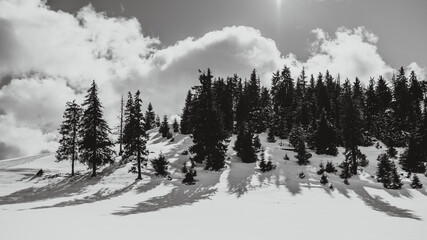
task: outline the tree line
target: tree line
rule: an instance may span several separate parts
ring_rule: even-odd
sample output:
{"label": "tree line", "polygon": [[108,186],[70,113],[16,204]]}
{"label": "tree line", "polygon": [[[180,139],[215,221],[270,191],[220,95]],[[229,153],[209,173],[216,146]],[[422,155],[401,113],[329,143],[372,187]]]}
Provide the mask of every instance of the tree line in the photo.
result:
{"label": "tree line", "polygon": [[[357,173],[358,167],[364,167],[369,163],[365,155],[361,153],[359,146],[371,146],[378,139],[388,146],[387,157],[396,157],[395,147],[406,147],[405,151],[400,157],[400,163],[403,169],[411,173],[424,173],[427,156],[427,128],[426,105],[427,82],[419,80],[413,71],[407,76],[403,67],[388,81],[381,76],[377,79],[371,78],[368,85],[364,86],[357,77],[351,84],[349,79],[342,81],[340,75],[334,77],[328,72],[307,76],[304,67],[297,78],[293,79],[289,68],[285,66],[282,70],[273,73],[270,89],[260,84],[260,78],[254,69],[247,81],[236,75],[225,78],[215,78],[209,69],[199,74],[200,84],[191,88],[188,92],[179,124],[176,119],[172,126],[174,132],[191,135],[194,144],[189,148],[191,164],[203,164],[206,170],[219,171],[225,166],[226,149],[233,134],[237,135],[233,148],[242,161],[249,163],[258,161],[258,154],[261,150],[262,165],[274,170],[272,163],[265,160],[258,133],[268,132],[268,142],[274,142],[277,138],[284,139],[288,137],[297,154],[298,164],[307,165],[311,156],[307,148],[314,150],[318,154],[338,155],[338,146],[345,148],[341,177],[346,180]],[[112,161],[113,152],[112,148],[113,144],[107,137],[111,132],[106,123],[102,118],[102,106],[97,96],[97,88],[94,81],[81,107],[74,102],[68,102],[60,132],[62,136],[57,154],[57,160],[71,159],[73,164],[76,159],[88,164],[93,170],[92,176],[96,176],[96,167]],[[122,100],[119,137],[121,161],[132,161],[136,163],[137,180],[141,178],[141,169],[147,162],[146,131],[158,127],[162,137],[172,138],[166,115],[161,123],[159,116],[154,113],[151,102],[144,116],[141,110],[140,92],[138,90],[133,96],[130,92],[125,107]]]}
{"label": "tree line", "polygon": [[377,79],[371,78],[368,85],[364,86],[358,77],[351,83],[349,79],[342,81],[339,75],[335,78],[329,73],[307,76],[304,68],[295,81],[291,76],[290,68],[286,67],[274,73],[271,80],[271,89],[261,86],[256,70],[252,71],[248,80],[243,80],[237,75],[225,78],[214,78],[210,69],[199,74],[200,85],[192,87],[188,92],[183,110],[180,129],[183,134],[191,134],[194,144],[189,150],[193,155],[192,160],[197,163],[204,163],[206,169],[217,171],[225,166],[225,151],[231,134],[237,134],[234,148],[243,162],[255,162],[260,148],[258,134],[268,131],[268,142],[274,142],[278,138],[288,138],[297,153],[296,157],[299,164],[308,164],[311,156],[307,151],[307,147],[314,150],[317,154],[337,155],[339,146],[343,147],[345,159],[341,165],[342,171],[340,175],[345,181],[353,175],[357,174],[358,167],[366,167],[369,163],[364,154],[360,151],[359,146],[371,146],[377,139],[388,145],[387,156],[396,157],[395,147],[406,147],[405,151],[400,157],[400,163],[403,169],[411,173],[424,173],[427,156],[427,128],[426,105],[427,82],[419,80],[413,71],[407,76],[403,67],[388,81],[381,76]]}

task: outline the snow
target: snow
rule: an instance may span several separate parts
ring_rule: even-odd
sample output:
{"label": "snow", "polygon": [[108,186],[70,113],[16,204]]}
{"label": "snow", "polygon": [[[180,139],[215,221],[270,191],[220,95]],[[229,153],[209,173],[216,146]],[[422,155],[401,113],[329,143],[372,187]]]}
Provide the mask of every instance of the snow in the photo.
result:
{"label": "snow", "polygon": [[[90,178],[90,170],[80,163],[76,164],[77,176],[69,177],[70,162],[56,162],[53,154],[0,161],[0,239],[84,239],[88,238],[103,239],[131,238],[139,235],[143,238],[174,239],[202,238],[207,239],[264,239],[281,237],[287,239],[355,239],[379,237],[383,239],[423,239],[427,216],[427,188],[416,190],[409,188],[409,179],[405,180],[405,186],[400,190],[386,190],[372,178],[376,171],[376,156],[385,150],[362,146],[361,151],[366,154],[370,163],[368,167],[349,180],[350,185],[345,185],[337,174],[327,174],[334,189],[319,184],[320,176],[316,174],[320,162],[332,161],[336,166],[343,160],[342,149],[336,157],[312,153],[311,164],[307,166],[298,165],[287,140],[279,140],[274,143],[266,142],[266,134],[260,134],[261,141],[266,150],[266,158],[270,158],[277,166],[275,170],[265,173],[258,171],[255,164],[242,163],[232,149],[235,137],[231,138],[228,150],[227,168],[220,172],[205,171],[201,165],[197,166],[197,185],[181,185],[183,175],[179,170],[191,155],[181,155],[192,143],[189,136],[174,133],[174,141],[165,140],[154,130],[149,132],[148,148],[152,159],[162,152],[170,162],[171,180],[155,177],[149,164],[143,171],[143,180],[135,181],[136,176],[128,171],[132,164],[104,166],[96,178]],[[45,172],[42,177],[33,177],[40,168]],[[426,186],[427,178],[419,173],[420,181]],[[306,176],[303,180],[297,175],[303,171]],[[290,160],[282,159],[286,153]]]}

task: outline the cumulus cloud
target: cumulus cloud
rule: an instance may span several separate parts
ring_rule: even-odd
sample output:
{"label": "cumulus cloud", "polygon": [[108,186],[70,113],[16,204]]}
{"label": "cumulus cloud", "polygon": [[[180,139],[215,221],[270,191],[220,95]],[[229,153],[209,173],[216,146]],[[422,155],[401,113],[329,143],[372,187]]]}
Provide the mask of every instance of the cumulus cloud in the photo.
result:
{"label": "cumulus cloud", "polygon": [[[141,30],[141,24],[134,18],[108,17],[89,6],[84,7],[75,15],[60,11],[52,11],[42,0],[2,0],[0,4],[0,149],[0,158],[6,156],[35,154],[43,150],[55,150],[57,146],[57,129],[61,121],[65,103],[74,99],[81,102],[92,80],[96,79],[100,89],[100,96],[105,108],[105,116],[112,126],[115,122],[119,109],[120,96],[128,91],[141,90],[144,103],[152,102],[155,109],[161,115],[166,114],[175,116],[180,113],[188,89],[198,82],[198,69],[211,68],[215,76],[226,77],[236,73],[243,78],[248,77],[252,69],[257,69],[263,83],[268,86],[273,72],[282,68],[284,64],[291,67],[292,72],[296,77],[304,65],[308,73],[318,74],[328,68],[331,73],[354,79],[357,75],[365,82],[372,76],[384,75],[393,71],[378,54],[376,45],[378,37],[362,27],[354,29],[339,28],[333,36],[320,29],[313,30],[314,38],[310,57],[305,61],[298,60],[297,56],[291,53],[284,55],[279,51],[274,40],[264,37],[259,30],[244,26],[233,26],[210,32],[199,38],[189,37],[173,45],[160,49],[160,40],[143,34]],[[410,67],[421,74],[426,72],[414,62]]]}
{"label": "cumulus cloud", "polygon": [[304,64],[308,70],[312,73],[322,72],[326,69],[335,74],[339,74],[352,80],[357,76],[363,81],[368,82],[371,77],[377,77],[380,75],[388,75],[394,71],[382,58],[378,53],[376,45],[379,37],[368,31],[363,27],[359,27],[355,29],[339,28],[332,38],[329,34],[321,29],[316,29],[312,31],[315,36],[315,40],[312,44],[312,49],[311,56]]}

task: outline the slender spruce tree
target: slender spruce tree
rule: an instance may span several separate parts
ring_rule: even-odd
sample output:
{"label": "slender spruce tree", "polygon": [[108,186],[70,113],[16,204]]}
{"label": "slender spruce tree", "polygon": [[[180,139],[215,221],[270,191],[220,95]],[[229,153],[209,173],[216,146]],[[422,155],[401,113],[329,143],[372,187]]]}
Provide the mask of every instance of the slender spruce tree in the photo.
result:
{"label": "slender spruce tree", "polygon": [[66,108],[63,117],[64,119],[60,127],[59,132],[61,134],[61,138],[59,141],[59,147],[56,153],[56,159],[59,161],[67,160],[71,160],[71,176],[74,176],[74,168],[75,162],[78,157],[78,148],[80,125],[80,121],[82,113],[82,108],[74,101],[66,103]]}
{"label": "slender spruce tree", "polygon": [[181,117],[180,128],[182,134],[190,134],[192,131],[192,125],[193,127],[192,120],[192,94],[190,90],[189,90],[186,98],[185,103]]}
{"label": "slender spruce tree", "polygon": [[151,102],[150,102],[147,108],[147,110],[145,114],[145,131],[151,130],[152,129],[156,127],[156,125],[155,121],[156,116],[152,106]]}
{"label": "slender spruce tree", "polygon": [[84,101],[82,105],[84,109],[81,122],[81,140],[79,144],[81,160],[89,166],[92,170],[92,177],[96,177],[96,170],[98,166],[113,162],[113,158],[114,150],[112,149],[113,145],[112,141],[109,139],[110,129],[107,124],[107,123],[103,118],[102,105],[98,97],[98,89],[94,79],[91,86],[88,90]]}
{"label": "slender spruce tree", "polygon": [[159,129],[159,133],[161,133],[163,138],[167,137],[170,130],[169,123],[168,124],[168,119],[167,115],[164,115],[163,120],[161,124]]}

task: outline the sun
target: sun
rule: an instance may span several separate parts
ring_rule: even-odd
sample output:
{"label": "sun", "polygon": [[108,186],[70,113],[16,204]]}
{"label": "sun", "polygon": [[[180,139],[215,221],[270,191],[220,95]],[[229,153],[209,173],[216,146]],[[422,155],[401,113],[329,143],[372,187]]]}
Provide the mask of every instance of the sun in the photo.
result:
{"label": "sun", "polygon": [[281,7],[282,1],[283,0],[276,0],[276,5],[279,9]]}

